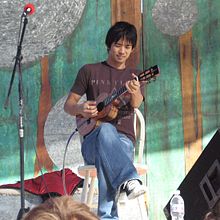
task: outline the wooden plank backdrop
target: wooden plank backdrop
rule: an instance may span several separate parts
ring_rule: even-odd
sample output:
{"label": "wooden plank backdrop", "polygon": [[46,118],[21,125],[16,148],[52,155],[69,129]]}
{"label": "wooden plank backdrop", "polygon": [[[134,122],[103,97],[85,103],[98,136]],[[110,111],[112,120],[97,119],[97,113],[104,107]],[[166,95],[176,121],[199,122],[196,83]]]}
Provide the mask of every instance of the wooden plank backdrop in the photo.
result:
{"label": "wooden plank backdrop", "polygon": [[138,41],[135,50],[128,61],[127,65],[134,67],[140,64],[140,52],[141,40],[140,42],[141,32],[142,23],[141,14],[141,1],[139,0],[127,0],[129,1],[123,0],[112,0],[111,3],[111,18],[112,24],[113,24],[118,21],[126,21],[131,23],[135,25],[137,29]]}
{"label": "wooden plank backdrop", "polygon": [[[220,74],[220,49],[219,45],[220,29],[220,1],[216,0],[209,1],[199,0],[195,2],[198,9],[198,18],[192,29],[180,36],[172,36],[161,32],[156,26],[152,17],[152,10],[157,0],[106,0],[104,1],[88,1],[80,21],[73,33],[65,39],[61,46],[57,47],[55,51],[31,64],[23,65],[23,81],[24,85],[25,113],[24,121],[25,129],[25,178],[31,178],[40,174],[40,166],[45,173],[57,169],[47,152],[44,140],[44,127],[47,116],[51,109],[60,98],[67,94],[75,78],[79,68],[86,63],[90,63],[106,59],[107,51],[104,44],[106,33],[110,25],[120,20],[128,21],[136,25],[138,32],[139,40],[135,51],[129,61],[128,65],[144,68],[157,64],[161,70],[159,78],[154,82],[146,86],[145,91],[146,99],[141,108],[145,116],[146,126],[146,133],[145,156],[149,169],[147,177],[147,181],[149,192],[148,199],[150,219],[159,220],[165,219],[163,209],[174,191],[179,185],[215,132],[220,126],[220,90],[219,86]],[[0,69],[0,103],[2,107],[0,114],[0,183],[7,183],[19,180],[19,143],[17,126],[18,114],[18,91],[17,87],[18,81],[17,76],[15,79],[8,108],[3,108],[11,75],[11,68]],[[143,14],[140,8],[143,4]]]}

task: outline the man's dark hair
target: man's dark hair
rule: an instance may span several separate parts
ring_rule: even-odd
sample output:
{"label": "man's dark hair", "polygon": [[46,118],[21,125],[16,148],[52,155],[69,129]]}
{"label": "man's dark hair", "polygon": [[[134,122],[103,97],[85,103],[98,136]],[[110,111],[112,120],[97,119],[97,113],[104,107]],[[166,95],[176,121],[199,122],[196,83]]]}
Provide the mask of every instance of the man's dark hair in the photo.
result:
{"label": "man's dark hair", "polygon": [[124,39],[125,39],[132,44],[132,48],[134,48],[136,46],[137,38],[137,31],[134,25],[133,25],[129,23],[124,21],[119,21],[121,22],[116,22],[109,30],[106,36],[105,44],[106,44],[108,50],[109,50],[112,44],[118,42],[121,38]]}

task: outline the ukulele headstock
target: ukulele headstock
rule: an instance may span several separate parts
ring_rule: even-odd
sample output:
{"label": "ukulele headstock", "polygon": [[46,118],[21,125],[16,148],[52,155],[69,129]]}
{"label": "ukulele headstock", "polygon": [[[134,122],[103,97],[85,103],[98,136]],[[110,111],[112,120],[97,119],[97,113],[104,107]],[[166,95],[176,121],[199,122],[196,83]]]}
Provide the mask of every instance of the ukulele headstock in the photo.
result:
{"label": "ukulele headstock", "polygon": [[138,78],[140,82],[141,81],[144,81],[148,83],[152,82],[150,81],[155,81],[158,76],[159,76],[160,72],[160,70],[158,66],[156,65],[154,66],[153,66],[139,74]]}

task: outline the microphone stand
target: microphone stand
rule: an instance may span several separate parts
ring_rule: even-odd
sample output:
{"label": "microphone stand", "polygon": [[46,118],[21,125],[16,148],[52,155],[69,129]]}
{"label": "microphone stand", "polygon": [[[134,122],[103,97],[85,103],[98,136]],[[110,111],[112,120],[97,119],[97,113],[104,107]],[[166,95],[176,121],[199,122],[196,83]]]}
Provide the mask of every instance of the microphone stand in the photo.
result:
{"label": "microphone stand", "polygon": [[21,54],[22,44],[27,23],[28,23],[27,15],[23,12],[21,20],[24,17],[23,27],[21,35],[20,40],[18,44],[16,58],[15,56],[15,61],[11,79],[7,97],[5,103],[4,107],[7,108],[12,87],[17,66],[18,64],[19,82],[18,86],[19,100],[19,118],[18,122],[19,132],[20,155],[20,182],[21,188],[20,187],[21,198],[20,196],[21,202],[21,207],[16,220],[20,220],[23,216],[23,214],[29,211],[29,208],[25,209],[25,205],[24,184],[24,136],[23,115],[23,98],[22,81],[22,77],[21,64],[22,56]]}

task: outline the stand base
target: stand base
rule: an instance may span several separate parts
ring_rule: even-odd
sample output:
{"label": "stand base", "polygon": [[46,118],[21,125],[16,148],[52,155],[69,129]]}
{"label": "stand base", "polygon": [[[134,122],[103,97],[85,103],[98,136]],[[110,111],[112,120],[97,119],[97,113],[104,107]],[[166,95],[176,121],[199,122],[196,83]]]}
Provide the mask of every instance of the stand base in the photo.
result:
{"label": "stand base", "polygon": [[29,212],[30,208],[28,207],[29,208],[20,209],[19,214],[18,212],[17,220],[21,220],[24,214],[28,212]]}
{"label": "stand base", "polygon": [[[3,220],[7,220],[12,219],[16,220],[18,218],[18,214],[20,210],[21,206],[20,190],[19,189],[15,189],[3,188],[5,189],[0,189],[0,215],[1,213],[0,219]],[[25,206],[30,208],[31,209],[40,204],[43,202],[41,196],[29,193],[25,191]]]}

